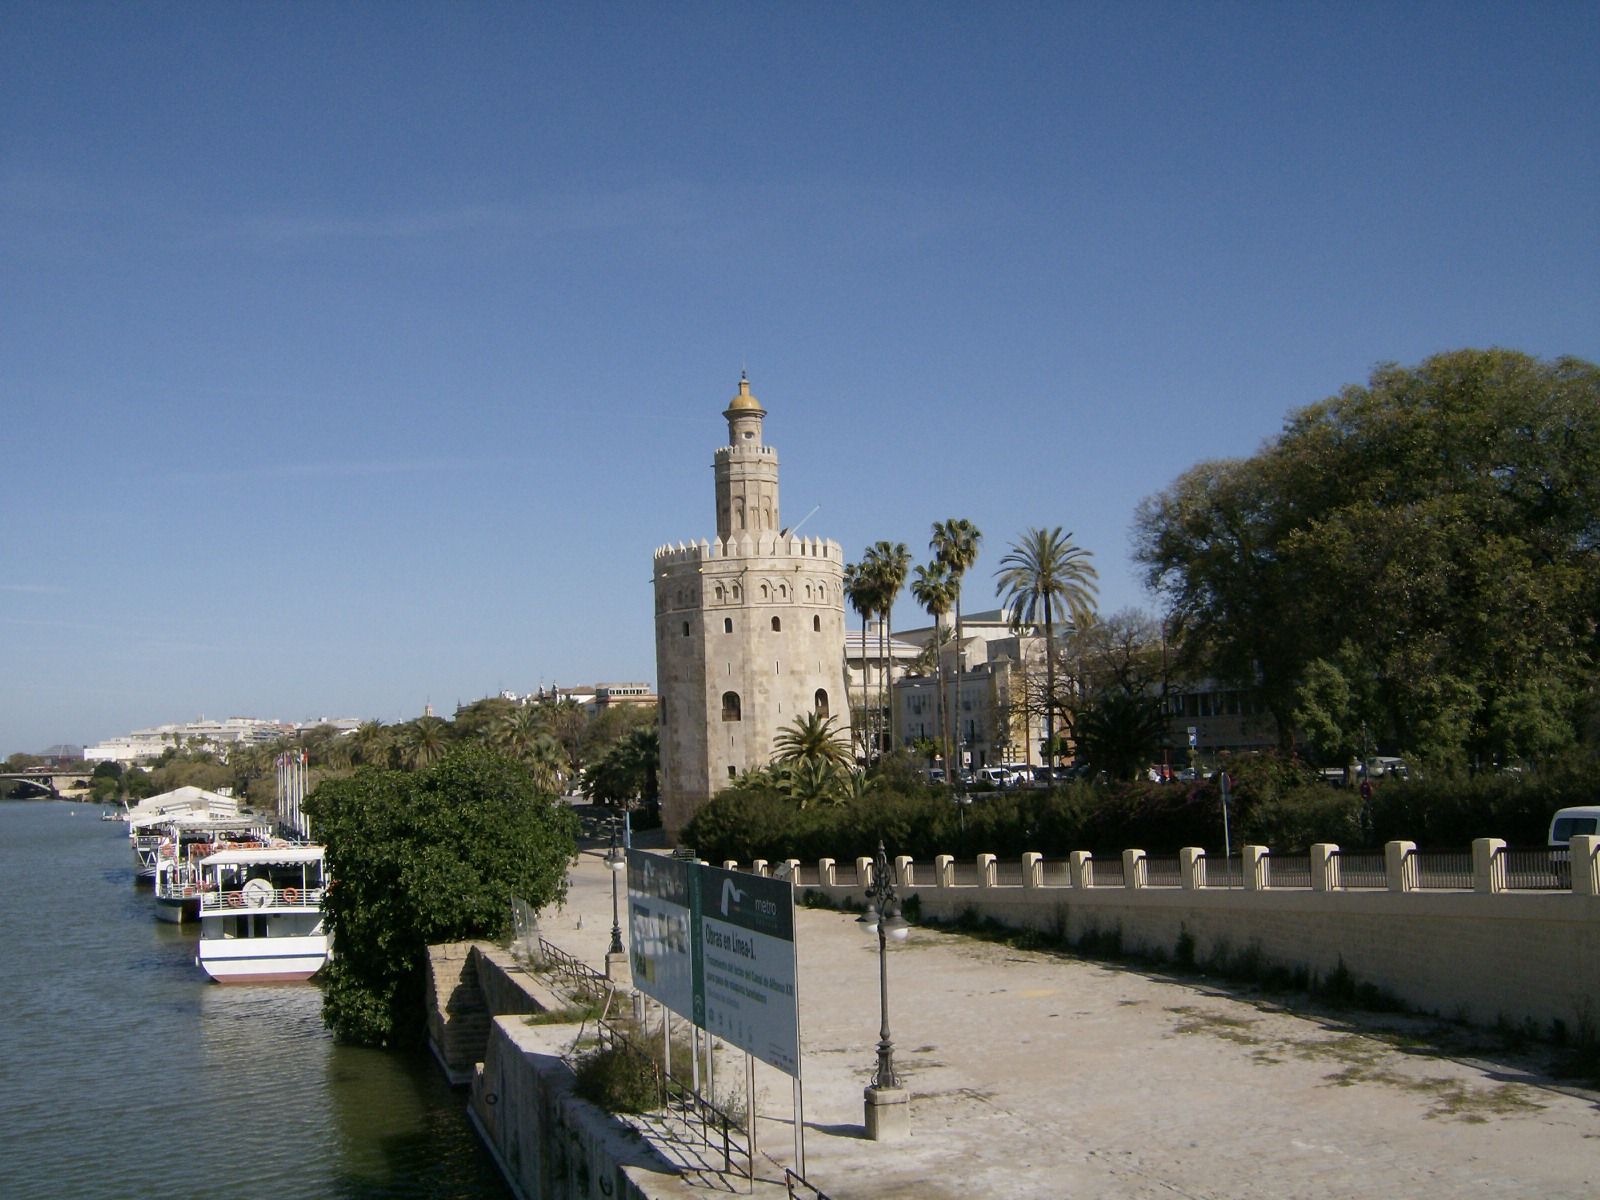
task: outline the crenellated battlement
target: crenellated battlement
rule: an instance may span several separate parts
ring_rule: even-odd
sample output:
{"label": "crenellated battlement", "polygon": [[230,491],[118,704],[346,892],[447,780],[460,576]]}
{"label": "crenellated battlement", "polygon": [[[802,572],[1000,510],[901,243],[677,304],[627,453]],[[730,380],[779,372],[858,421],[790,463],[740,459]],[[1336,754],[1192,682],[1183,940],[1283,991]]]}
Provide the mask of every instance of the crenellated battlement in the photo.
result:
{"label": "crenellated battlement", "polygon": [[662,546],[655,551],[654,558],[657,569],[680,564],[702,564],[719,560],[747,560],[761,558],[783,558],[820,560],[843,565],[842,545],[832,539],[799,537],[777,533],[766,532],[742,535],[724,540],[716,539]]}
{"label": "crenellated battlement", "polygon": [[714,450],[714,460],[757,459],[769,459],[776,462],[777,455],[775,446],[761,444],[721,445]]}

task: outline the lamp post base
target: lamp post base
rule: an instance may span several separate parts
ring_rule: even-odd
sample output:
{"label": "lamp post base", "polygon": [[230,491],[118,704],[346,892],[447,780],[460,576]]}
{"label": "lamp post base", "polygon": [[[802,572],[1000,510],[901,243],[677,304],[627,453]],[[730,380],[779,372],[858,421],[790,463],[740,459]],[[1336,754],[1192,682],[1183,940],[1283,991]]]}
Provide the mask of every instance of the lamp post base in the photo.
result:
{"label": "lamp post base", "polygon": [[883,1141],[899,1141],[910,1137],[909,1092],[903,1088],[878,1088],[870,1086],[864,1089],[865,1137],[870,1140]]}
{"label": "lamp post base", "polygon": [[609,952],[605,955],[604,966],[604,974],[607,979],[615,980],[621,977],[628,964],[628,956],[625,950],[617,952]]}

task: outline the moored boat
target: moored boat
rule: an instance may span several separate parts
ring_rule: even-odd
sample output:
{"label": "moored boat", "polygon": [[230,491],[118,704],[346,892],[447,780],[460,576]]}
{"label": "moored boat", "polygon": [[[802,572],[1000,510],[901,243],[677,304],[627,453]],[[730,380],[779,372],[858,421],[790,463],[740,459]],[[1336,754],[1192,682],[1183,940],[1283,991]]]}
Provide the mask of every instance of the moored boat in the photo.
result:
{"label": "moored boat", "polygon": [[219,983],[307,980],[328,961],[330,946],[320,906],[327,885],[323,846],[283,845],[219,850],[199,860],[200,934],[195,962]]}
{"label": "moored boat", "polygon": [[164,839],[156,849],[154,889],[157,919],[180,924],[198,919],[200,907],[200,860],[222,849],[243,849],[282,843],[273,838],[269,822],[264,819],[214,820],[191,817],[176,817],[159,827]]}

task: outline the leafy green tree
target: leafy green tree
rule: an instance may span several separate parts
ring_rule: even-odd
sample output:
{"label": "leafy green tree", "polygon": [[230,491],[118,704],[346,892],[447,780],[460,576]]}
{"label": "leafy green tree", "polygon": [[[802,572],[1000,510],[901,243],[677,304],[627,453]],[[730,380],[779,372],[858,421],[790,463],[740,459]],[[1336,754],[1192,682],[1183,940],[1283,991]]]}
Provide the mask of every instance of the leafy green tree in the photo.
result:
{"label": "leafy green tree", "polygon": [[1159,757],[1165,734],[1165,722],[1159,697],[1112,687],[1098,694],[1088,706],[1078,714],[1075,729],[1078,753],[1114,779],[1135,780],[1145,767]]}
{"label": "leafy green tree", "polygon": [[659,766],[659,731],[655,726],[635,728],[628,736],[616,742],[586,766],[583,777],[585,791],[593,802],[631,808],[637,802],[652,802],[656,797]]}
{"label": "leafy green tree", "polygon": [[1593,614],[1600,610],[1600,367],[1568,357],[1545,363],[1507,350],[1466,350],[1434,356],[1415,367],[1379,366],[1368,383],[1291,414],[1281,435],[1252,458],[1200,464],[1140,507],[1136,555],[1171,605],[1183,667],[1256,689],[1277,721],[1283,749],[1293,744],[1296,711],[1316,719],[1332,676],[1310,665],[1319,660],[1336,667],[1355,697],[1370,697],[1375,747],[1445,764],[1551,758],[1572,745],[1582,728],[1600,640]]}
{"label": "leafy green tree", "polygon": [[1093,618],[1097,571],[1089,560],[1091,554],[1071,541],[1072,535],[1058,527],[1048,530],[1032,528],[1001,559],[1001,568],[997,573],[997,589],[1003,604],[1009,607],[1014,625],[1043,623],[1045,644],[1046,686],[1044,696],[1047,748],[1056,746],[1055,721],[1058,706],[1055,678],[1056,646],[1054,631],[1056,616],[1069,616],[1074,622],[1085,623]]}
{"label": "leafy green tree", "polygon": [[326,972],[323,1019],[341,1040],[367,1045],[411,1045],[422,1037],[426,946],[474,938],[498,939],[508,932],[512,894],[540,908],[564,896],[566,870],[576,851],[576,818],[569,807],[539,790],[529,772],[515,760],[474,742],[456,746],[437,761],[413,773],[362,767],[351,776],[323,781],[306,800],[306,808],[327,848],[332,885],[323,904],[335,951]]}

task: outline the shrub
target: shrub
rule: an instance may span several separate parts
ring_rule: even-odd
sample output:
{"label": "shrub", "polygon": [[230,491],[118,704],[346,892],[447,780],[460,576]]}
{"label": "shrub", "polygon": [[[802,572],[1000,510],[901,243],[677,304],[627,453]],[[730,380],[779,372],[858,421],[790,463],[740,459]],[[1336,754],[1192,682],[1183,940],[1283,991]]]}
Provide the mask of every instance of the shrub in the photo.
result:
{"label": "shrub", "polygon": [[620,1046],[597,1048],[582,1056],[576,1064],[576,1091],[582,1097],[612,1113],[640,1113],[654,1111],[662,1106],[662,1096],[656,1065],[639,1053]]}

